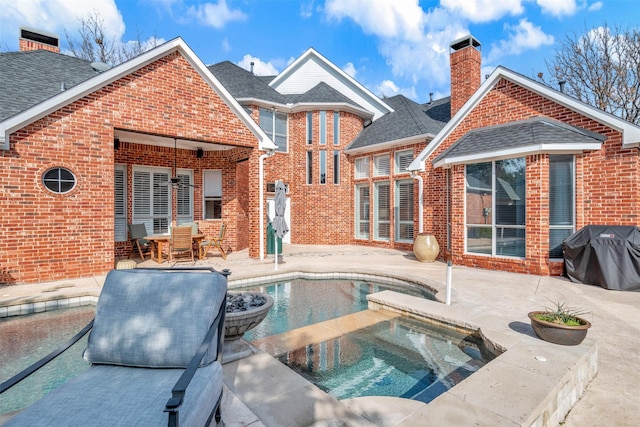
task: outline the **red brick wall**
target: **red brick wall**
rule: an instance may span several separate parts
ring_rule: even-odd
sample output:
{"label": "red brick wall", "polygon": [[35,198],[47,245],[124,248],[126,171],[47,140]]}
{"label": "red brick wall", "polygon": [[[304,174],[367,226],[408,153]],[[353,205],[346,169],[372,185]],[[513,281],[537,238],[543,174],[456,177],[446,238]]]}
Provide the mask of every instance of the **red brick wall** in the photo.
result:
{"label": "red brick wall", "polygon": [[53,46],[48,44],[26,39],[20,38],[19,41],[19,51],[46,50],[51,51],[59,54],[60,50],[58,46]]}
{"label": "red brick wall", "polygon": [[464,104],[475,92],[480,87],[481,81],[481,52],[473,46],[469,46],[450,53],[451,100],[451,118],[455,115]]}
{"label": "red brick wall", "polygon": [[[205,153],[205,158],[197,160],[194,152],[180,153],[180,168],[194,164],[194,179],[199,180],[201,164],[222,165],[223,176],[231,178],[223,187],[225,201],[234,207],[229,214],[230,236],[237,228],[239,207],[246,201],[236,203],[236,188],[245,183],[236,183],[235,176],[247,166],[236,169],[238,160],[255,157],[256,138],[179,53],[172,53],[21,129],[10,136],[10,151],[0,151],[3,166],[0,172],[1,186],[0,210],[4,213],[0,229],[0,249],[1,283],[37,282],[94,275],[109,271],[114,266],[114,215],[113,210],[114,128],[224,144],[240,147],[225,153]],[[51,167],[66,167],[76,175],[79,185],[69,194],[55,195],[41,185],[42,173]],[[122,153],[130,149],[131,160],[119,158],[119,162],[131,164],[172,164],[173,158],[167,150],[142,145],[135,149],[122,144]],[[229,245],[234,249],[247,243],[229,236]],[[249,161],[249,174],[257,177],[257,161]],[[201,203],[195,198],[196,215],[201,214]],[[248,231],[256,241],[255,227],[251,224]],[[220,225],[214,221],[209,226],[215,231]],[[249,203],[250,219],[252,209],[258,209]]]}
{"label": "red brick wall", "polygon": [[[433,169],[430,161],[472,129],[526,119],[537,116],[545,116],[607,136],[601,150],[576,155],[576,229],[589,224],[638,225],[640,208],[640,160],[638,149],[622,149],[622,134],[587,117],[542,97],[509,81],[503,80],[498,83],[455,129],[426,162],[425,183],[425,205],[432,204],[435,211],[446,211],[446,201],[437,185],[445,181],[433,178],[446,171]],[[483,268],[545,275],[562,273],[562,263],[550,263],[548,259],[549,236],[548,231],[549,165],[547,154],[526,157],[527,202],[526,211],[526,233],[527,247],[525,259],[516,259],[464,254],[465,224],[465,199],[464,166],[453,166],[449,172],[452,176],[451,207],[452,239],[452,251],[442,255],[453,259],[453,263]],[[446,221],[437,220],[425,211],[425,224],[432,228],[441,245],[446,239]],[[431,187],[435,181],[436,187]]]}

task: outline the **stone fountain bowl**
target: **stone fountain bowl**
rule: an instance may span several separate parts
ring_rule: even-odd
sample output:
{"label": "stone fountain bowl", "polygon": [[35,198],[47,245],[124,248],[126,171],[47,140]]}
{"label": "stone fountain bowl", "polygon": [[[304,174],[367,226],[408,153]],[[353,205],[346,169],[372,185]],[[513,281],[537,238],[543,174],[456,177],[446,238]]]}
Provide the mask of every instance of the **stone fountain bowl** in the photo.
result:
{"label": "stone fountain bowl", "polygon": [[244,333],[261,323],[267,315],[273,304],[273,298],[268,294],[256,292],[244,293],[235,293],[229,292],[228,297],[242,295],[250,298],[261,297],[265,300],[262,305],[249,307],[245,310],[239,311],[237,308],[232,311],[227,311],[225,315],[225,341],[232,341],[240,339]]}

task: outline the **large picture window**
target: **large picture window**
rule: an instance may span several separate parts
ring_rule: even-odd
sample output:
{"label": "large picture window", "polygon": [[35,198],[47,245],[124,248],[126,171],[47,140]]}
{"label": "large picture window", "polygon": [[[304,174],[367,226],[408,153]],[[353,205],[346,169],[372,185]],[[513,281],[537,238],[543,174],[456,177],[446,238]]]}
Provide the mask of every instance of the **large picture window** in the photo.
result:
{"label": "large picture window", "polygon": [[369,239],[370,200],[370,188],[368,183],[366,184],[362,184],[356,185],[355,190],[355,237],[361,239]]}
{"label": "large picture window", "polygon": [[525,221],[526,217],[525,170],[525,157],[498,161],[466,165],[466,212],[467,252],[497,256],[525,257]]}
{"label": "large picture window", "polygon": [[288,150],[287,114],[264,108],[260,108],[260,126],[274,142],[278,146],[277,151],[282,152],[287,152]]}
{"label": "large picture window", "polygon": [[549,258],[556,259],[563,259],[562,244],[563,240],[570,236],[575,230],[575,185],[574,162],[573,155],[549,155],[549,224],[550,228],[549,233]]}

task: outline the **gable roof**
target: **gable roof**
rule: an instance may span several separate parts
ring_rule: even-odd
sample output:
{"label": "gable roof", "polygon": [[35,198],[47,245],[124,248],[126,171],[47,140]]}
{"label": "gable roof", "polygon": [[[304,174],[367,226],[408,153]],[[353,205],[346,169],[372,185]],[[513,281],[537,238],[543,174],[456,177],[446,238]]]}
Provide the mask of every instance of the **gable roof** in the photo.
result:
{"label": "gable roof", "polygon": [[388,113],[374,121],[368,126],[363,129],[353,142],[346,147],[345,152],[351,154],[363,153],[368,151],[381,149],[383,147],[422,141],[433,138],[446,124],[450,118],[450,98],[445,98],[425,104],[419,104],[401,95],[384,99],[386,103],[393,108],[393,112]]}
{"label": "gable roof", "polygon": [[544,152],[576,152],[588,150],[597,150],[601,148],[601,144],[606,138],[599,134],[552,119],[540,116],[535,118],[498,125],[474,129],[468,132],[461,138],[433,160],[434,167],[443,167],[463,163],[494,160]]}
{"label": "gable roof", "polygon": [[229,61],[221,62],[207,67],[229,91],[237,100],[262,100],[271,103],[282,104],[286,104],[287,98],[268,85],[268,82],[239,66]]}
{"label": "gable roof", "polygon": [[19,129],[57,110],[62,107],[82,98],[119,79],[173,52],[177,51],[185,58],[204,80],[220,97],[231,110],[257,138],[259,149],[268,150],[275,150],[275,144],[210,71],[181,38],[176,38],[161,45],[117,66],[107,70],[29,108],[0,122],[0,149],[9,150],[9,135]]}
{"label": "gable roof", "polygon": [[0,53],[0,96],[2,100],[0,104],[0,120],[4,120],[58,94],[62,91],[70,88],[97,75],[98,71],[93,68],[89,61],[44,50],[24,51]]}
{"label": "gable roof", "polygon": [[505,79],[548,99],[616,130],[623,134],[623,148],[640,147],[640,127],[604,111],[582,102],[564,93],[503,67],[499,66],[493,72],[432,141],[413,161],[409,166],[408,170],[424,170],[424,163],[439,146],[480,102],[501,79]]}
{"label": "gable roof", "polygon": [[299,57],[280,73],[270,81],[269,85],[282,94],[300,94],[306,92],[320,83],[324,82],[339,92],[356,104],[373,114],[374,120],[387,113],[393,111],[391,107],[346,73],[317,52],[312,48],[310,48]]}

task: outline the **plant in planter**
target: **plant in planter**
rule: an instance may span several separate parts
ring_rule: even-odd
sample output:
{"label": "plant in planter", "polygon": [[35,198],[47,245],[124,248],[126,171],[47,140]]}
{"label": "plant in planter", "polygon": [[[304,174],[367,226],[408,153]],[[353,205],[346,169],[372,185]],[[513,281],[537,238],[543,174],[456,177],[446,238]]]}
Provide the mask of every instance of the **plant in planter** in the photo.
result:
{"label": "plant in planter", "polygon": [[584,312],[576,310],[570,307],[565,303],[556,302],[554,308],[547,308],[543,311],[533,311],[528,314],[533,329],[537,336],[546,341],[562,345],[578,345],[586,338],[587,330],[592,326],[590,322],[580,317]]}

